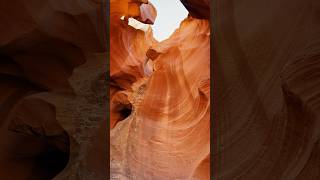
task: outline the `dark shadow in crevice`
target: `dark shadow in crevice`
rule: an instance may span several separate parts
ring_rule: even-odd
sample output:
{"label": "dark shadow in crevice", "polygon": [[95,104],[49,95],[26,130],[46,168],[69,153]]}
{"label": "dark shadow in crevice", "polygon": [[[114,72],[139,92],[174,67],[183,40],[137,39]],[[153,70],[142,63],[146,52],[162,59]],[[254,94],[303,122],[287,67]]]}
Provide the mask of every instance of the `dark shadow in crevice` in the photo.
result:
{"label": "dark shadow in crevice", "polygon": [[67,166],[69,159],[69,149],[70,145],[69,141],[69,137],[65,131],[64,135],[61,136],[45,138],[44,140],[46,145],[46,150],[40,153],[33,157],[34,164],[32,176],[32,180],[36,180],[33,178],[37,178],[45,180],[51,180],[57,175]]}
{"label": "dark shadow in crevice", "polygon": [[123,120],[127,118],[127,117],[131,115],[132,110],[132,106],[131,104],[127,104],[125,105],[121,104],[119,108],[119,113],[122,121]]}
{"label": "dark shadow in crevice", "polygon": [[52,179],[54,177],[60,172],[63,170],[66,165],[67,164],[69,155],[56,149],[52,148],[53,149],[49,149],[41,154],[39,154],[36,158],[35,156],[35,161],[37,165],[37,168],[34,168],[38,171],[44,174],[48,179]]}

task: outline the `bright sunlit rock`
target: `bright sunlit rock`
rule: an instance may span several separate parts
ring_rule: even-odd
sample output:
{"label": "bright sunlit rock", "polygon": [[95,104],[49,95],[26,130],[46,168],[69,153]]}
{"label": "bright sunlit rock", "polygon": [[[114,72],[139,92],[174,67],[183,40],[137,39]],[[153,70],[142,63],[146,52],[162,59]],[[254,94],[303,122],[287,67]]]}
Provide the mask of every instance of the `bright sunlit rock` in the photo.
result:
{"label": "bright sunlit rock", "polygon": [[139,29],[145,32],[150,28],[150,25],[142,23],[137,20],[133,18],[129,18],[128,21],[128,25],[129,25],[135,28],[135,29]]}

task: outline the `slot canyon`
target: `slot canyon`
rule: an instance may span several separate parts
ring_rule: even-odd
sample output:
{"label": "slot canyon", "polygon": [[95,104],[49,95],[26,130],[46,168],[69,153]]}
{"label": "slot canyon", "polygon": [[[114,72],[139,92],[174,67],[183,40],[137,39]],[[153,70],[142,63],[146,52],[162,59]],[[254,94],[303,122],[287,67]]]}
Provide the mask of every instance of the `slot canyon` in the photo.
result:
{"label": "slot canyon", "polygon": [[319,142],[320,128],[320,29],[320,1],[316,0],[301,1],[297,0],[246,0],[242,1],[234,0],[222,0],[220,1],[212,1],[214,6],[212,20],[214,24],[214,51],[211,71],[213,82],[212,90],[213,122],[213,142],[211,150],[214,164],[213,163],[213,179],[230,180],[313,180],[320,179],[320,146]]}
{"label": "slot canyon", "polygon": [[157,6],[147,0],[0,0],[0,179],[7,180],[119,180],[206,180],[211,178],[221,180],[320,180],[320,120],[320,0],[180,0],[188,14],[169,38],[159,41],[154,36],[152,29],[159,16]]}
{"label": "slot canyon", "polygon": [[153,36],[153,31],[148,24],[153,24],[157,19],[157,9],[150,1],[138,0],[110,0],[110,7],[110,148],[110,171],[111,179],[199,179],[203,180],[210,179],[210,25],[209,18],[210,14],[209,1],[181,1],[190,13],[169,38],[159,42]]}
{"label": "slot canyon", "polygon": [[107,84],[106,31],[106,5],[105,1],[83,0],[12,0],[8,1],[0,1],[0,138],[0,180],[39,180],[62,179],[68,180],[85,179],[89,180],[106,179],[108,173],[106,169],[108,162],[106,134],[107,130],[106,115]]}

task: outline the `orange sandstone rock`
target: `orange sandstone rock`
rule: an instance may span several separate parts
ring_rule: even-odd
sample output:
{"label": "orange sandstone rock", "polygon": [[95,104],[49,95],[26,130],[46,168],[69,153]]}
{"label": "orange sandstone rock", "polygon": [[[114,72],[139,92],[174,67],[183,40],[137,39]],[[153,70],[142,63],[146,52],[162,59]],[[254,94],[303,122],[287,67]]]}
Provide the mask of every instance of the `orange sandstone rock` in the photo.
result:
{"label": "orange sandstone rock", "polygon": [[[210,135],[210,92],[209,88],[210,72],[210,29],[208,20],[202,20],[191,17],[185,19],[169,39],[159,43],[153,39],[151,30],[146,32],[132,28],[118,18],[111,19],[112,32],[110,39],[111,48],[110,52],[111,60],[110,64],[112,85],[111,90],[111,110],[110,114],[111,122],[110,143],[111,179],[209,179]],[[123,119],[119,118],[122,114],[121,110],[116,111],[117,106],[112,104],[123,102],[123,106],[129,102],[132,106],[131,113]],[[111,12],[118,12],[116,1],[111,1]]]}

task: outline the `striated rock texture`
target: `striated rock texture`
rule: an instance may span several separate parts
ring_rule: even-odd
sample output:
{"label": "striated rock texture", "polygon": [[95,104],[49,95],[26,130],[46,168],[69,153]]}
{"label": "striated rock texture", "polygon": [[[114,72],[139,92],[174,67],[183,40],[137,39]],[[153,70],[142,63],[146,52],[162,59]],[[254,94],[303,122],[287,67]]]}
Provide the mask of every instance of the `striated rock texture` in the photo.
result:
{"label": "striated rock texture", "polygon": [[86,0],[13,0],[0,2],[0,152],[0,179],[20,180],[25,179],[41,180],[50,179],[106,179],[107,153],[102,150],[106,146],[105,135],[105,121],[106,113],[105,109],[106,85],[105,79],[106,73],[105,7],[106,3],[102,1]]}
{"label": "striated rock texture", "polygon": [[[123,1],[111,0],[110,5],[110,76],[111,80],[110,91],[110,145],[111,179],[209,179],[210,175],[210,70],[210,32],[209,21],[205,19],[198,19],[190,16],[181,23],[180,28],[175,31],[169,39],[162,42],[155,41],[152,36],[152,30],[142,31],[128,25],[125,19],[133,17],[145,24],[153,23],[152,18],[147,22],[140,18],[146,13],[155,16],[154,8],[150,7],[148,11],[139,11],[140,7],[148,2],[140,1]],[[120,19],[125,16],[124,20]]]}
{"label": "striated rock texture", "polygon": [[320,179],[319,139],[320,131],[320,18],[320,2],[316,0],[301,1],[297,0],[273,0],[269,1],[255,0],[238,1],[234,0],[213,1],[216,8],[214,20],[215,24],[215,48],[216,52],[212,70],[214,81],[213,113],[215,119],[213,133],[215,133],[213,143],[214,175],[215,179],[224,180],[311,180]]}

